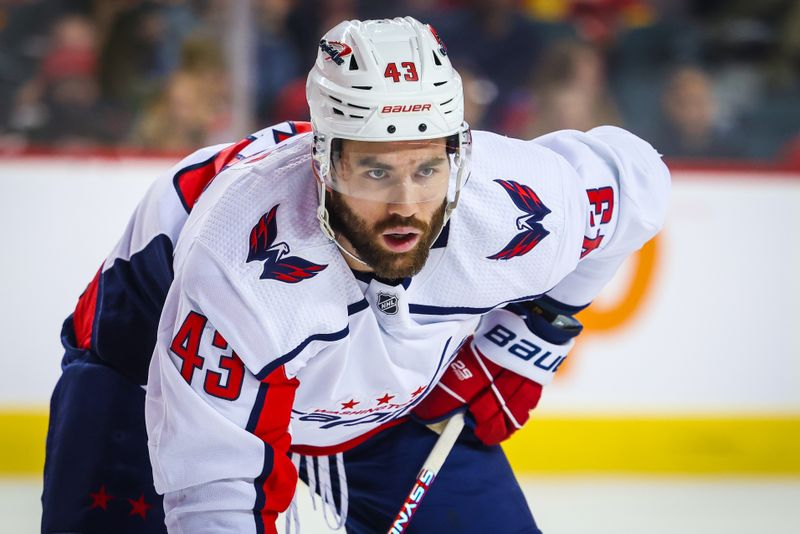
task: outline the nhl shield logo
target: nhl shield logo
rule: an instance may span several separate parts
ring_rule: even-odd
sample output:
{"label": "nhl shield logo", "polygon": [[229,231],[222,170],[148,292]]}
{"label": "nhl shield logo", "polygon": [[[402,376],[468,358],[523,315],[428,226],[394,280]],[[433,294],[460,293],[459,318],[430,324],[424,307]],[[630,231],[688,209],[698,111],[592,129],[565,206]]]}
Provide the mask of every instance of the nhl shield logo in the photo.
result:
{"label": "nhl shield logo", "polygon": [[398,310],[398,299],[397,295],[387,293],[379,292],[378,296],[378,300],[377,304],[380,311],[388,315],[393,315],[397,314]]}

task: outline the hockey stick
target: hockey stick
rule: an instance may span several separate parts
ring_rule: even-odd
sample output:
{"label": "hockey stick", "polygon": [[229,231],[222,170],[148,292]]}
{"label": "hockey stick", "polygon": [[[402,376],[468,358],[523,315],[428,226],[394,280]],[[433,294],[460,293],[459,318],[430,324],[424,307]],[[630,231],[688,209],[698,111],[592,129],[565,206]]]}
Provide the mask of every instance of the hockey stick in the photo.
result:
{"label": "hockey stick", "polygon": [[[405,532],[422,499],[429,489],[454,445],[464,426],[464,412],[458,412],[444,422],[444,428],[425,461],[417,477],[416,481],[389,530],[387,534],[399,534]],[[440,429],[434,427],[435,432]]]}

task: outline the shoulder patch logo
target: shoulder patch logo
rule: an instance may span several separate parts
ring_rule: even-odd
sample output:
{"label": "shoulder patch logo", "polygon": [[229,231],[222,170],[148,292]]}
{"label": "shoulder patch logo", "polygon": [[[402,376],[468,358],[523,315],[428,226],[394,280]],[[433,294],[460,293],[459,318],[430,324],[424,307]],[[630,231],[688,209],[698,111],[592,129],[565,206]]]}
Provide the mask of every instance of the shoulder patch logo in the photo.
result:
{"label": "shoulder patch logo", "polygon": [[378,300],[377,304],[380,311],[388,315],[394,315],[398,313],[398,295],[380,292],[378,294]]}
{"label": "shoulder patch logo", "polygon": [[272,279],[287,283],[296,283],[315,276],[327,267],[327,265],[320,265],[296,256],[288,256],[290,249],[288,244],[284,242],[275,243],[277,232],[277,210],[280,204],[276,204],[267,214],[263,215],[250,232],[249,241],[249,250],[246,262],[259,261],[264,261],[264,269],[259,279]]}
{"label": "shoulder patch logo", "polygon": [[506,260],[526,254],[542,241],[549,233],[540,223],[551,211],[544,205],[537,195],[530,187],[515,182],[498,179],[494,181],[503,187],[514,203],[525,214],[517,217],[516,226],[521,232],[514,236],[503,249],[487,258],[497,260]]}

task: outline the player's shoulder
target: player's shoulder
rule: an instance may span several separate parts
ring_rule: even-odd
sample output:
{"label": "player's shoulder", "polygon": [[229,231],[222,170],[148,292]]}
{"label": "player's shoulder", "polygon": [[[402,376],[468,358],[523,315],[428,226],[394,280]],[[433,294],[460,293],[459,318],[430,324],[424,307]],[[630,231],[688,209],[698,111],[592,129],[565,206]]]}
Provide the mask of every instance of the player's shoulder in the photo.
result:
{"label": "player's shoulder", "polygon": [[227,266],[237,265],[248,257],[251,237],[255,240],[262,239],[265,247],[285,245],[297,250],[327,243],[316,222],[316,186],[310,163],[310,141],[307,136],[296,136],[281,143],[251,154],[235,162],[218,174],[198,201],[180,237],[176,257],[195,242],[201,243]]}
{"label": "player's shoulder", "polygon": [[[563,222],[566,197],[569,193],[574,172],[558,154],[531,141],[517,139],[483,131],[476,131],[473,135],[473,141],[470,176],[462,192],[459,209],[467,219],[472,219],[477,233],[493,238],[499,227],[504,229],[509,223],[516,228],[516,219],[523,214],[536,215],[537,220],[544,219],[551,233],[558,234]],[[478,231],[481,226],[485,231]]]}
{"label": "player's shoulder", "polygon": [[493,198],[505,202],[510,194],[515,204],[524,199],[529,192],[533,198],[545,200],[551,211],[560,211],[565,195],[573,194],[569,189],[574,180],[575,170],[559,153],[537,143],[533,140],[523,140],[484,131],[476,131],[473,135],[471,166],[471,173],[467,187],[465,187],[466,203],[470,204],[470,197],[481,206],[488,206]]}
{"label": "player's shoulder", "polygon": [[487,131],[473,131],[472,151],[473,169],[479,172],[490,173],[503,173],[514,172],[524,175],[531,175],[535,172],[540,176],[544,171],[550,174],[560,171],[561,161],[559,154],[549,148],[538,143],[534,140],[526,140],[510,137]]}

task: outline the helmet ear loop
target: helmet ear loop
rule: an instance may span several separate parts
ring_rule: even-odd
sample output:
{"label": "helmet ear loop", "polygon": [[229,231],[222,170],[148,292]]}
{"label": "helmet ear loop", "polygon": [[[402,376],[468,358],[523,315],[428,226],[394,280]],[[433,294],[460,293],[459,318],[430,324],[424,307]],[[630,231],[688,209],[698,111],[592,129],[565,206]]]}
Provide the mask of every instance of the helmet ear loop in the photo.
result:
{"label": "helmet ear loop", "polygon": [[317,183],[318,202],[316,214],[321,230],[326,237],[331,240],[336,241],[335,233],[330,224],[328,211],[326,205],[326,195],[327,187],[324,176],[330,174],[330,167],[329,144],[323,135],[315,135],[313,141],[311,167]]}
{"label": "helmet ear loop", "polygon": [[446,224],[457,206],[459,201],[461,189],[468,179],[470,174],[469,165],[469,155],[468,153],[471,149],[471,132],[468,124],[464,121],[462,130],[453,137],[458,137],[454,140],[456,159],[458,166],[454,195],[452,200],[447,203],[443,224]]}
{"label": "helmet ear loop", "polygon": [[328,211],[326,205],[326,195],[327,187],[323,180],[319,175],[316,166],[312,164],[312,168],[316,178],[318,193],[318,203],[316,211],[316,215],[322,232],[329,239],[336,242],[336,236],[330,224]]}

